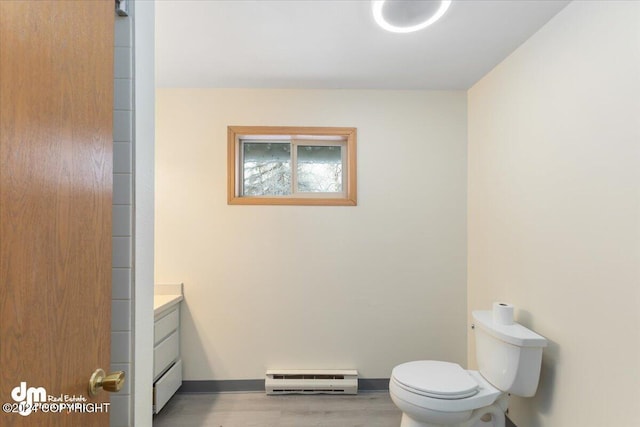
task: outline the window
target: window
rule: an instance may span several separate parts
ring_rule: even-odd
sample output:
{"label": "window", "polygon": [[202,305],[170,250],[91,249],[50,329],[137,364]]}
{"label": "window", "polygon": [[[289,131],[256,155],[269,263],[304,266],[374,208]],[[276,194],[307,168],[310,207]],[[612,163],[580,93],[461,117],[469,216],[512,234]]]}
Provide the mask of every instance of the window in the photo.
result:
{"label": "window", "polygon": [[356,128],[288,127],[251,127],[229,126],[228,131],[228,204],[315,205],[356,205]]}

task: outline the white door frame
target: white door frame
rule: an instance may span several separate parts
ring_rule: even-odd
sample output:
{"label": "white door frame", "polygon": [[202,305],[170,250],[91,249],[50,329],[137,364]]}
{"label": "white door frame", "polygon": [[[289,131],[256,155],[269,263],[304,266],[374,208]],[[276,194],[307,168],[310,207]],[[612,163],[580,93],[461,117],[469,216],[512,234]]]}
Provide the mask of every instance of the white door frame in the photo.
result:
{"label": "white door frame", "polygon": [[150,427],[152,423],[153,337],[154,251],[154,212],[155,124],[155,1],[135,1],[134,8],[134,155],[134,303],[132,315],[134,340],[133,351],[133,399],[134,425],[140,427]]}

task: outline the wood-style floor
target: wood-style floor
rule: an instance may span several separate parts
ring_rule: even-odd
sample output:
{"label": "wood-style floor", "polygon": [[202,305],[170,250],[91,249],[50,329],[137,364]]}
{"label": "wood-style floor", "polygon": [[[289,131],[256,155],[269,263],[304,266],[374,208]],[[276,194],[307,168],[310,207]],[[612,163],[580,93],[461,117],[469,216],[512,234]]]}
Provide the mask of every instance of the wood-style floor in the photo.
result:
{"label": "wood-style floor", "polygon": [[153,427],[396,427],[400,425],[401,413],[390,399],[388,392],[363,392],[354,396],[322,395],[292,395],[268,396],[263,393],[190,394],[176,394],[153,420]]}

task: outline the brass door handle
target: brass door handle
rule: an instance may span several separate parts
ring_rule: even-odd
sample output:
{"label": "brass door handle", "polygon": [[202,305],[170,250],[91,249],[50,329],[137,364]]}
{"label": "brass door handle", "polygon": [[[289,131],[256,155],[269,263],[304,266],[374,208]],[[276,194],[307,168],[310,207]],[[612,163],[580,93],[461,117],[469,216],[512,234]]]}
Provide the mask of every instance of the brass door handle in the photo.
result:
{"label": "brass door handle", "polygon": [[102,390],[110,392],[119,392],[124,384],[125,378],[125,371],[117,371],[106,375],[103,369],[97,369],[92,375],[89,381],[89,392],[90,396],[94,396]]}

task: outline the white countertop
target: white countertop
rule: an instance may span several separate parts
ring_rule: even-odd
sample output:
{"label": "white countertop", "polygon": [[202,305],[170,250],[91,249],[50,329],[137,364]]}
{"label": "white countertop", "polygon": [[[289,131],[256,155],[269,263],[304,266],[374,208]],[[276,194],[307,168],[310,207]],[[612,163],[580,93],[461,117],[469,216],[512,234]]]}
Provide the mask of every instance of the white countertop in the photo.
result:
{"label": "white countertop", "polygon": [[154,295],[154,316],[178,303],[184,299],[182,295]]}
{"label": "white countertop", "polygon": [[154,288],[154,315],[157,315],[163,312],[177,304],[184,299],[182,288],[182,284],[175,285],[156,285]]}

